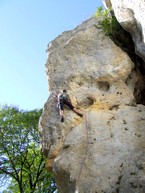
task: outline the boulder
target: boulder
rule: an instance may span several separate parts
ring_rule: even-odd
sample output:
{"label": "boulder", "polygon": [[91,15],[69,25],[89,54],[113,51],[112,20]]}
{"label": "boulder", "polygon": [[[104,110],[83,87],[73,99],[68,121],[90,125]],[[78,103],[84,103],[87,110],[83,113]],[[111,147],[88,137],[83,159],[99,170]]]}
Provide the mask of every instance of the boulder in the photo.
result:
{"label": "boulder", "polygon": [[[98,21],[94,16],[88,20],[84,22],[73,30],[65,32],[60,35],[48,45],[48,59],[46,65],[46,72],[48,79],[50,96],[44,106],[42,115],[39,122],[39,128],[42,150],[47,159],[46,167],[48,171],[54,171],[59,193],[126,193],[145,193],[145,106],[142,104],[137,104],[137,99],[139,94],[135,95],[138,85],[138,93],[140,88],[143,83],[143,78],[139,71],[137,71],[135,65],[126,53],[120,48],[108,37],[103,34],[100,30],[96,28]],[[66,89],[75,107],[83,114],[83,118],[80,117],[71,110],[65,107],[65,121],[61,123],[57,105],[57,100],[56,96],[62,89]]]}

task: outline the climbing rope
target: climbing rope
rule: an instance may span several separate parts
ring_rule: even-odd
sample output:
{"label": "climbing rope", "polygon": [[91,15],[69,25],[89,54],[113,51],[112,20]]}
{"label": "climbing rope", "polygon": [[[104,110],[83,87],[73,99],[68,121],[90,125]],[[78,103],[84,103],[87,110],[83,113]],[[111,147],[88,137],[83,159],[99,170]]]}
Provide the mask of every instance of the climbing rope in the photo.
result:
{"label": "climbing rope", "polygon": [[86,158],[87,158],[88,150],[88,143],[89,145],[88,140],[89,126],[88,121],[88,117],[86,113],[85,112],[84,121],[85,119],[85,124],[86,138],[86,143],[84,149],[85,149],[84,154],[82,158],[79,171],[78,176],[76,181],[75,192],[75,193],[79,193],[79,188],[80,180],[82,172],[85,162]]}

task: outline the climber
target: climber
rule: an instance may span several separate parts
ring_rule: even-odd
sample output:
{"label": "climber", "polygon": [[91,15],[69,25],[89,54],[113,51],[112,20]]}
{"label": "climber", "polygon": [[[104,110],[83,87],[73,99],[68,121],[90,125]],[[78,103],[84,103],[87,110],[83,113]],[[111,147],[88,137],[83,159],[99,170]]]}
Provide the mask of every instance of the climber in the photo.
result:
{"label": "climber", "polygon": [[64,122],[64,105],[66,105],[75,112],[78,116],[82,117],[84,116],[80,113],[79,113],[77,109],[72,105],[71,100],[68,94],[67,95],[67,91],[64,89],[60,94],[59,93],[57,97],[58,99],[58,105],[59,111],[61,118],[61,122]]}

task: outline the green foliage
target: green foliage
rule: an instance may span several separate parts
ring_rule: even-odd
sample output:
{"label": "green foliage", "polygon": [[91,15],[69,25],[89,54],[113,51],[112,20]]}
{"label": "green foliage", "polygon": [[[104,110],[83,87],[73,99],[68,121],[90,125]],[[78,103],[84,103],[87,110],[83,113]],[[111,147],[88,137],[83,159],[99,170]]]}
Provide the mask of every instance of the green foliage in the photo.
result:
{"label": "green foliage", "polygon": [[9,179],[11,179],[11,182],[7,190],[3,191],[5,193],[33,193],[48,192],[48,187],[53,193],[56,188],[54,177],[52,173],[48,173],[45,169],[45,159],[42,154],[40,150],[39,144],[38,127],[38,121],[42,111],[41,110],[25,111],[20,111],[18,108],[6,106],[0,109],[0,169],[0,176],[1,178],[0,182],[2,187],[2,181],[3,183]]}
{"label": "green foliage", "polygon": [[138,57],[136,56],[134,48],[134,44],[131,35],[125,30],[124,30],[117,20],[112,10],[103,10],[103,8],[101,7],[99,7],[96,12],[96,17],[98,17],[98,25],[94,25],[97,26],[95,27],[101,29],[103,33],[108,36],[113,40],[115,44],[121,48],[126,52],[127,52],[131,59],[136,63]]}
{"label": "green foliage", "polygon": [[112,31],[111,26],[111,18],[108,12],[108,10],[103,10],[102,6],[101,8],[100,6],[97,10],[95,15],[97,16],[95,17],[99,17],[100,21],[99,19],[99,26],[97,26],[100,30],[101,28],[103,32],[107,35],[109,35],[111,32]]}
{"label": "green foliage", "polygon": [[116,30],[118,30],[119,27],[120,29],[120,25],[117,20],[115,16],[114,16],[110,14],[114,12],[111,9],[105,10],[104,11],[102,7],[99,7],[96,12],[95,14],[97,18],[98,16],[99,20],[99,25],[95,27],[98,27],[96,28],[102,29],[102,30],[105,34],[109,36],[113,36]]}

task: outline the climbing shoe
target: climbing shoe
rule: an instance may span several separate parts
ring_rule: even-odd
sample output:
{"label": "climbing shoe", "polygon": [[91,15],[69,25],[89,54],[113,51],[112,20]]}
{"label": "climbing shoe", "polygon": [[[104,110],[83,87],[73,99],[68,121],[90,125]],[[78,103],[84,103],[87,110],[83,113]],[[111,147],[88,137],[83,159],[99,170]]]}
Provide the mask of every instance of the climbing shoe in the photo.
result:
{"label": "climbing shoe", "polygon": [[77,113],[78,116],[83,117],[83,114],[79,113]]}
{"label": "climbing shoe", "polygon": [[61,122],[64,122],[64,117],[62,115],[61,119]]}

